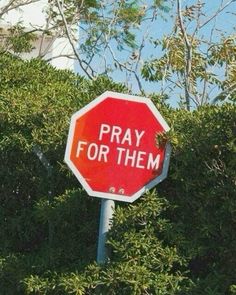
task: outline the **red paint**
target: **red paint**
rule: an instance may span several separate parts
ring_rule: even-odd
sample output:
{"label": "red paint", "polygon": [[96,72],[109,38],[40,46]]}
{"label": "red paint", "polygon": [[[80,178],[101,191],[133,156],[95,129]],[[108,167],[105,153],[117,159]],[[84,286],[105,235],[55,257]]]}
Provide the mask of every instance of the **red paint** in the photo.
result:
{"label": "red paint", "polygon": [[[164,131],[163,127],[158,121],[148,106],[143,102],[121,100],[117,98],[108,97],[101,102],[76,119],[70,154],[70,159],[92,190],[100,192],[109,192],[110,188],[115,188],[115,195],[122,189],[127,198],[132,195],[160,174],[162,169],[165,151],[165,147],[157,148],[155,140],[156,134]],[[156,159],[158,153],[160,157],[159,169],[150,169],[152,159]],[[107,126],[112,129],[115,125],[116,133],[112,138]],[[135,161],[126,157],[127,149],[129,150],[129,155],[136,155]],[[103,149],[99,160],[99,153],[95,156],[102,144]],[[101,133],[102,126],[108,129],[102,129],[105,133]],[[139,152],[139,162],[137,157]],[[148,158],[150,162],[148,168]],[[127,162],[125,166],[125,158]]]}

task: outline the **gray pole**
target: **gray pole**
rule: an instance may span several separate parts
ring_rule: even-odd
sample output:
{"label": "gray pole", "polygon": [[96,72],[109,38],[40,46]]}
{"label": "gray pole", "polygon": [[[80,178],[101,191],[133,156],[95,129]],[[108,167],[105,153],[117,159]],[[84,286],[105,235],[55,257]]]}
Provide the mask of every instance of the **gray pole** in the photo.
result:
{"label": "gray pole", "polygon": [[99,233],[98,245],[97,254],[97,263],[102,264],[106,262],[107,258],[107,250],[105,245],[107,237],[107,233],[111,227],[112,223],[112,218],[114,210],[115,204],[113,200],[106,199],[102,199],[100,216]]}

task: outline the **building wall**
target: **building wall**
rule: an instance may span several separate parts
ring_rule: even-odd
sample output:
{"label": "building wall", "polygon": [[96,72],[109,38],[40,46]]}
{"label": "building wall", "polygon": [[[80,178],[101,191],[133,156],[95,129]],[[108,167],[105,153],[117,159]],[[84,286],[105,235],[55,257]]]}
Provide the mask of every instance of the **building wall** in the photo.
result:
{"label": "building wall", "polygon": [[[41,48],[41,52],[48,52],[44,55],[44,59],[49,60],[50,63],[57,68],[74,70],[74,60],[65,56],[73,56],[73,51],[67,39],[65,38],[57,38],[46,36],[44,39],[41,34],[37,34],[37,40],[33,43],[34,49],[31,53],[27,54],[22,54],[22,58],[27,59],[38,56]],[[48,0],[40,0],[38,1],[21,7],[17,9],[13,10],[6,14],[0,22],[0,27],[6,30],[4,31],[6,32],[8,28],[20,22],[28,31],[36,27],[45,28],[46,22],[46,16],[45,12],[47,5]],[[0,9],[7,4],[10,0],[0,0]]]}

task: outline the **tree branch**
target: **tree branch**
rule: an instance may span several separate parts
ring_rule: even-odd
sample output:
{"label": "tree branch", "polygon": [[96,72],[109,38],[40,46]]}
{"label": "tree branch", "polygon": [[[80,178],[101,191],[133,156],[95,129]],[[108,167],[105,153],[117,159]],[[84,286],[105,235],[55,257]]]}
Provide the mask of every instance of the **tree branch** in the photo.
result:
{"label": "tree branch", "polygon": [[192,62],[192,45],[189,40],[183,22],[181,7],[181,0],[177,0],[177,11],[180,29],[183,36],[186,49],[185,71],[185,97],[187,110],[190,110],[190,78]]}
{"label": "tree branch", "polygon": [[199,30],[200,29],[210,22],[212,20],[221,12],[227,7],[234,2],[236,2],[236,0],[232,0],[228,1],[225,5],[223,5],[220,7],[219,8],[214,14],[203,23],[199,26]]}
{"label": "tree branch", "polygon": [[223,97],[221,96],[225,96],[224,100],[225,99],[227,99],[235,90],[236,92],[236,82],[234,83],[226,89],[224,90],[215,97],[213,101],[213,104],[217,103],[220,99],[221,98]]}
{"label": "tree branch", "polygon": [[4,14],[7,13],[12,10],[26,5],[40,1],[41,0],[27,0],[24,2],[16,3],[14,6],[13,4],[18,1],[15,0],[11,0],[1,9],[0,16],[0,20]]}
{"label": "tree branch", "polygon": [[117,64],[120,68],[120,69],[124,69],[129,72],[133,74],[137,82],[139,89],[142,94],[143,90],[142,84],[135,70],[134,70],[130,68],[125,64],[120,62],[116,57],[110,45],[111,44],[107,44],[107,48],[108,48],[111,54],[113,59]]}
{"label": "tree branch", "polygon": [[[72,39],[70,34],[70,30],[68,26],[67,21],[64,14],[60,3],[59,0],[56,0],[56,3],[61,17],[65,28],[65,32],[69,42],[76,57],[78,61],[81,68],[88,77],[93,80],[95,79],[95,75],[94,71],[88,64],[88,63],[81,59],[78,53],[74,43]],[[91,73],[91,75],[88,71],[87,69],[88,68],[90,69]],[[85,66],[84,68],[84,64],[86,64],[87,68]]]}
{"label": "tree branch", "polygon": [[48,58],[44,59],[48,62],[49,62],[55,59],[61,58],[62,57],[66,57],[66,58],[75,60],[76,59],[74,55],[75,54],[68,55],[70,54],[62,54]]}

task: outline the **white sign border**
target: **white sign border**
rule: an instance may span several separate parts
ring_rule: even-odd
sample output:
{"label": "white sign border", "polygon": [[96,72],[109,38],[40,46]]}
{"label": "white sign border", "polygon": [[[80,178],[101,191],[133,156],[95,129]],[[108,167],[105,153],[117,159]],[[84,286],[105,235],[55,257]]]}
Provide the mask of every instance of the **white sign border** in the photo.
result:
{"label": "white sign border", "polygon": [[133,195],[131,196],[123,195],[112,193],[101,192],[92,190],[84,178],[70,159],[70,155],[76,122],[77,119],[86,113],[104,100],[109,97],[128,101],[141,102],[146,104],[166,132],[170,129],[168,125],[151,100],[145,97],[136,96],[114,92],[106,91],[101,95],[72,115],[69,130],[64,160],[86,191],[90,196],[109,199],[114,200],[127,202],[131,203],[138,199],[141,195],[149,190],[162,181],[166,178],[168,172],[171,150],[171,145],[168,143],[166,146],[165,155],[162,172],[160,175],[152,180]]}

